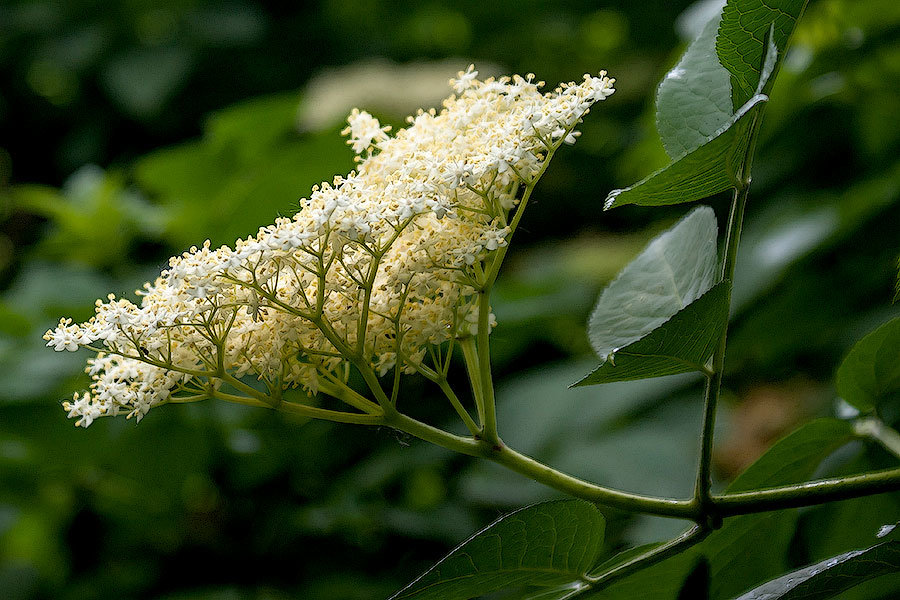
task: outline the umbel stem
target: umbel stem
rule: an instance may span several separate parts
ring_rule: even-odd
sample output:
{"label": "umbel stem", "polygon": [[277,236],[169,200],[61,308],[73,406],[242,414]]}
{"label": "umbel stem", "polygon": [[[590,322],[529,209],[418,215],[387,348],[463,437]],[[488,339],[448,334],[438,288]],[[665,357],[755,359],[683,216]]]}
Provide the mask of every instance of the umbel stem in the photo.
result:
{"label": "umbel stem", "polygon": [[[850,476],[817,480],[744,492],[710,495],[704,506],[695,499],[674,499],[636,494],[602,486],[580,479],[540,462],[505,445],[498,446],[476,436],[460,436],[425,423],[397,411],[392,411],[383,415],[368,415],[356,422],[390,427],[456,452],[493,461],[549,487],[572,496],[603,505],[633,512],[690,520],[705,524],[710,513],[724,517],[800,507],[900,490],[900,468],[896,468]],[[283,401],[275,410],[331,420],[329,416],[306,414],[309,407]]]}
{"label": "umbel stem", "polygon": [[[371,402],[345,385],[326,392],[341,398],[360,410],[363,414],[326,410],[273,398],[248,386],[238,387],[253,397],[232,395],[210,388],[207,396],[338,422],[387,426],[456,452],[490,460],[565,494],[622,510],[695,521],[697,526],[682,536],[598,577],[598,582],[616,579],[641,566],[646,566],[699,541],[725,517],[820,504],[829,501],[859,497],[900,489],[900,468],[717,496],[711,493],[711,465],[716,408],[723,375],[727,327],[723,332],[711,363],[704,392],[704,410],[699,463],[695,493],[690,499],[675,499],[636,494],[595,484],[565,473],[506,446],[498,435],[489,346],[490,318],[490,294],[507,248],[503,246],[486,266],[479,288],[477,333],[458,340],[465,363],[476,410],[477,422],[471,418],[449,385],[442,369],[423,373],[440,387],[464,422],[471,435],[460,436],[422,422],[399,411],[385,393],[374,370],[363,360],[352,361],[378,402]],[[740,236],[750,183],[747,171],[749,156],[736,174],[720,278],[726,285],[729,305]],[[515,232],[525,206],[556,147],[551,147],[543,167],[524,188],[522,199],[510,222],[510,235]],[[222,377],[220,372],[199,372],[192,375]],[[228,383],[239,386],[240,382],[229,377]]]}

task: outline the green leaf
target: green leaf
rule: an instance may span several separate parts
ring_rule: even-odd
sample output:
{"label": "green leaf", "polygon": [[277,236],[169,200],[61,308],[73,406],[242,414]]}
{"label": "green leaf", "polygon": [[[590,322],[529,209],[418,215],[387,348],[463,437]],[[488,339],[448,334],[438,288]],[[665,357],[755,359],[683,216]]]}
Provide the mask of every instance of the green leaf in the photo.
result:
{"label": "green leaf", "polygon": [[737,600],[822,600],[834,597],[838,594],[875,577],[900,571],[900,543],[896,540],[888,540],[864,549],[851,551],[838,555],[784,575],[766,583],[740,596]]}
{"label": "green leaf", "polygon": [[[641,599],[645,598],[655,600],[676,600],[683,584],[693,568],[696,564],[697,556],[693,550],[689,549],[681,554],[639,571],[603,589],[589,592],[583,596],[584,600],[620,600]],[[597,576],[600,572],[599,570],[591,574]]]}
{"label": "green leaf", "polygon": [[[819,462],[834,450],[853,439],[852,425],[846,421],[830,418],[820,418],[807,423],[777,442],[729,485],[726,491],[732,493],[802,482],[812,476]],[[737,517],[727,522],[735,522],[744,517]]]}
{"label": "green leaf", "polygon": [[662,541],[657,543],[651,543],[627,549],[616,554],[594,568],[590,573],[591,576],[596,576],[612,570],[641,555],[662,545]]}
{"label": "green leaf", "polygon": [[[810,562],[816,562],[855,549],[871,546],[873,542],[872,534],[887,522],[900,522],[900,494],[879,494],[820,505],[804,511],[797,537],[803,544],[797,548],[798,554]],[[838,467],[828,473],[828,477],[838,477],[894,467],[897,459],[877,445],[857,442],[843,454]]]}
{"label": "green leaf", "polygon": [[[625,204],[652,206],[683,203],[702,199],[739,185],[738,175],[751,143],[761,105],[766,101],[780,61],[779,47],[786,45],[787,38],[796,21],[796,15],[790,17],[789,28],[785,23],[768,21],[759,33],[759,59],[754,65],[750,93],[740,95],[741,102],[734,102],[734,75],[722,61],[721,44],[744,44],[744,33],[735,35],[733,24],[726,25],[725,16],[742,2],[732,2],[727,5],[723,14],[710,20],[674,67],[660,83],[657,101],[657,128],[666,151],[674,159],[671,164],[628,188],[613,190],[605,200],[605,210]],[[748,10],[755,10],[756,0],[750,0]]]}
{"label": "green leaf", "polygon": [[[787,555],[794,533],[797,511],[784,510],[771,513],[739,516],[725,520],[723,527],[713,533],[703,542],[683,553],[637,573],[601,591],[584,596],[593,600],[620,598],[653,598],[657,600],[676,599],[683,583],[700,556],[707,557],[710,570],[710,599],[724,600],[783,572],[787,566]],[[823,458],[853,438],[852,427],[848,422],[832,419],[818,419],[807,424],[778,442],[730,485],[727,491],[736,492],[797,483],[812,477]]]}
{"label": "green leaf", "polygon": [[707,362],[714,352],[728,317],[728,283],[721,282],[676,314],[662,325],[643,338],[618,350],[592,372],[574,385],[579,386],[664,376],[704,370]]}
{"label": "green leaf", "polygon": [[670,164],[630,187],[613,190],[607,197],[604,204],[605,210],[628,204],[647,206],[671,205],[696,201],[738,186],[738,172],[748,150],[751,135],[761,108],[769,97],[760,94],[753,97],[735,113],[733,117],[720,128],[709,141],[676,159]]}
{"label": "green leaf", "polygon": [[502,597],[511,600],[565,600],[580,596],[585,584],[578,582],[561,585],[550,588],[533,588],[528,590],[514,591],[511,595]]}
{"label": "green leaf", "polygon": [[[716,43],[716,51],[720,62],[731,74],[732,104],[736,110],[750,100],[758,91],[770,39],[783,58],[791,34],[806,4],[806,0],[730,0],[724,7]],[[770,76],[762,89],[762,93],[766,93],[775,78]],[[770,75],[777,73],[780,59],[770,67]],[[772,30],[772,36],[767,35]]]}
{"label": "green leaf", "polygon": [[594,504],[580,500],[563,500],[542,503],[521,509],[499,519],[463,543],[421,576],[395,595],[393,599],[411,599],[464,600],[506,588],[530,585],[551,587],[577,584],[596,561],[604,536],[604,518]]}
{"label": "green leaf", "polygon": [[881,401],[900,391],[900,317],[897,317],[867,335],[854,345],[842,362],[837,371],[836,383],[838,392],[842,398],[862,412],[868,412],[876,409]]}
{"label": "green leaf", "polygon": [[772,9],[762,0],[733,0],[727,4],[720,18],[712,19],[659,86],[657,105],[657,125],[664,147],[674,162],[628,188],[613,190],[605,199],[604,210],[627,204],[654,206],[696,201],[738,186],[741,167],[748,153],[762,104],[766,101],[790,35],[806,0],[775,0]]}
{"label": "green leaf", "polygon": [[605,360],[620,349],[644,337],[710,289],[715,281],[717,268],[717,223],[713,209],[699,206],[671,228],[658,236],[617,276],[601,294],[588,322],[588,335],[592,346],[599,356]]}
{"label": "green leaf", "polygon": [[702,557],[695,562],[679,591],[678,600],[705,600],[709,598],[710,579],[709,570],[709,561]]}
{"label": "green leaf", "polygon": [[709,141],[719,129],[730,121],[733,115],[731,92],[730,74],[719,62],[715,51],[716,37],[722,14],[718,14],[706,24],[698,38],[692,42],[676,65],[667,74],[658,87],[656,120],[657,128],[666,151],[672,159],[683,156]]}
{"label": "green leaf", "polygon": [[895,303],[900,299],[900,260],[898,260],[898,275],[897,280],[895,284],[895,291],[894,296],[892,302]]}

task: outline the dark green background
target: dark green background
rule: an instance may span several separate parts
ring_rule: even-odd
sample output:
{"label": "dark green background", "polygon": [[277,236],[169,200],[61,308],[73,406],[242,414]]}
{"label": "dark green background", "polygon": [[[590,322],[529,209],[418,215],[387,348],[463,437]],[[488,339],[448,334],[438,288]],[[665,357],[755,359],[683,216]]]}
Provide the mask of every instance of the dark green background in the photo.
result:
{"label": "dark green background", "polygon": [[[352,154],[338,135],[342,117],[298,129],[298,113],[348,97],[396,126],[418,106],[384,71],[414,64],[448,78],[471,62],[496,73],[533,72],[550,85],[605,68],[617,79],[617,93],[587,117],[579,144],[560,152],[535,194],[502,277],[494,307],[500,324],[493,335],[501,433],[512,445],[577,474],[634,491],[687,496],[693,480],[700,407],[695,381],[687,377],[565,390],[593,366],[583,326],[597,292],[651,236],[687,210],[626,208],[602,214],[602,200],[611,188],[627,186],[667,161],[653,128],[654,87],[684,46],[674,23],[688,2],[308,2],[290,9],[264,3],[177,0],[101,2],[6,1],[0,10],[0,598],[384,598],[498,513],[553,494],[518,477],[383,430],[294,421],[283,415],[211,403],[153,410],[141,424],[103,419],[86,431],[75,430],[58,403],[87,382],[80,372],[84,357],[45,350],[40,335],[61,315],[88,318],[94,298],[132,290],[163,267],[168,256],[207,238],[225,244],[292,210],[311,185],[352,168]],[[900,43],[900,5],[892,0],[812,2],[800,26],[765,115],[740,259],[716,475],[724,483],[782,433],[809,417],[834,413],[833,369],[854,340],[898,312],[890,303],[900,247]],[[836,504],[803,513],[785,566],[804,564],[869,542],[878,525],[900,519],[897,495]],[[662,539],[684,524],[610,513],[608,548]],[[452,416],[427,383],[410,378],[401,397],[406,409],[441,423]],[[833,471],[892,465],[895,460],[874,446],[858,444],[830,461]],[[330,78],[334,93],[322,100],[322,72],[351,65]]]}

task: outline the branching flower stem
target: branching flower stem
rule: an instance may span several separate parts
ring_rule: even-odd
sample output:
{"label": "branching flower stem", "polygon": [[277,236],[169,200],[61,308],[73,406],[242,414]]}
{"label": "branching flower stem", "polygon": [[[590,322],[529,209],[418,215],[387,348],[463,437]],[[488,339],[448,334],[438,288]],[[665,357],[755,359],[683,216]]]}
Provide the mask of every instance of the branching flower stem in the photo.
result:
{"label": "branching flower stem", "polygon": [[509,232],[506,245],[498,249],[491,259],[484,274],[478,293],[477,368],[480,381],[482,409],[479,414],[483,415],[482,426],[482,437],[497,447],[502,447],[497,427],[496,408],[490,361],[489,339],[490,331],[490,294],[512,239],[535,187],[547,169],[555,153],[562,144],[567,135],[574,129],[577,122],[571,125],[559,139],[560,140],[547,147],[547,154],[538,172],[527,182],[520,201],[509,224]]}
{"label": "branching flower stem", "polygon": [[442,376],[435,380],[435,382],[443,392],[467,428],[473,436],[480,433],[479,427],[471,417],[469,413],[462,404],[448,383],[446,377]]}
{"label": "branching flower stem", "polygon": [[[267,408],[308,417],[344,423],[392,427],[431,443],[465,455],[488,459],[547,486],[575,497],[622,510],[697,521],[704,528],[707,514],[696,499],[682,500],[640,495],[597,485],[557,470],[506,446],[498,446],[474,436],[459,436],[427,424],[394,410],[364,414],[336,411],[285,401],[275,404],[261,392],[247,386],[246,391],[254,390],[252,396],[241,396],[214,389],[208,390],[207,397],[250,406]],[[724,517],[820,504],[826,502],[900,490],[900,468],[851,476],[834,478],[747,492],[710,496],[709,503],[715,513]],[[190,401],[201,399],[191,396]]]}
{"label": "branching flower stem", "polygon": [[456,452],[493,461],[540,483],[569,495],[596,503],[628,511],[691,520],[706,528],[710,507],[714,514],[724,517],[820,504],[826,502],[870,495],[900,489],[900,468],[852,476],[827,479],[754,491],[710,496],[705,510],[695,498],[683,500],[635,494],[594,484],[557,470],[505,445],[499,447],[483,439],[456,435],[419,421],[399,412],[384,414],[379,424],[388,426]]}
{"label": "branching flower stem", "polygon": [[[900,490],[900,468],[844,477],[827,479],[746,492],[710,496],[705,508],[694,498],[683,500],[635,494],[598,485],[557,470],[505,445],[497,445],[479,436],[460,436],[419,421],[398,411],[391,405],[385,410],[350,389],[329,388],[328,392],[368,412],[354,413],[332,410],[286,401],[278,401],[265,393],[244,383],[228,373],[199,372],[183,369],[209,380],[217,379],[243,392],[246,396],[224,392],[211,385],[207,387],[205,396],[173,397],[171,402],[197,401],[204,397],[308,417],[343,423],[390,427],[456,452],[493,461],[542,484],[577,498],[628,511],[689,520],[693,520],[705,529],[710,513],[724,517],[820,504],[826,502]],[[380,387],[375,373],[364,366],[361,370],[365,380]],[[153,359],[138,357],[142,361],[153,364]],[[466,424],[474,429],[474,420]]]}
{"label": "branching flower stem", "polygon": [[[319,419],[350,424],[373,425],[381,424],[384,416],[377,414],[365,414],[336,411],[290,402],[283,402],[277,406],[276,410],[283,412],[307,417],[313,419]],[[273,408],[270,404],[255,398],[228,393],[217,390],[210,390],[209,397],[233,403],[256,407]]]}
{"label": "branching flower stem", "polygon": [[555,489],[580,498],[625,510],[632,510],[665,516],[690,519],[696,515],[694,502],[637,495],[596,485],[554,469],[506,446],[497,446],[486,440],[455,435],[419,421],[401,413],[385,414],[384,424],[424,440],[466,455],[488,459]]}

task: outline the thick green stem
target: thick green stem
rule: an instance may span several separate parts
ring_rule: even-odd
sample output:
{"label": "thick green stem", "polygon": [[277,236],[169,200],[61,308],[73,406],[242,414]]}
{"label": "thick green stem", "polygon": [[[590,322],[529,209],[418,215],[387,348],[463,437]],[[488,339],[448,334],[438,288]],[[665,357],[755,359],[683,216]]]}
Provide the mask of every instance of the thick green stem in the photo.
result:
{"label": "thick green stem", "polygon": [[510,242],[520,222],[535,187],[545,172],[559,144],[550,148],[537,174],[527,183],[522,197],[517,206],[509,225],[509,233],[506,239],[507,244],[496,250],[482,277],[478,297],[477,362],[477,375],[479,391],[474,389],[476,385],[468,357],[467,362],[470,377],[479,407],[483,437],[497,446],[501,444],[497,429],[496,411],[490,359],[489,337],[490,333],[490,294],[509,247]]}
{"label": "thick green stem", "polygon": [[780,487],[714,496],[712,500],[719,514],[723,517],[800,507],[900,490],[900,468],[896,468],[857,475],[825,479]]}
{"label": "thick green stem", "polygon": [[[712,455],[716,412],[724,368],[728,328],[726,322],[713,358],[711,372],[707,377],[704,393],[704,411],[698,474],[695,491],[695,498],[701,505],[704,515],[712,515],[714,511],[710,496]],[[749,190],[749,180],[745,182],[735,189],[730,211],[724,257],[720,279],[727,285],[726,302],[730,308],[735,267],[744,214]]]}
{"label": "thick green stem", "polygon": [[596,503],[632,512],[639,512],[661,516],[694,520],[699,517],[698,505],[692,500],[681,500],[640,495],[600,486],[556,470],[534,459],[505,446],[498,447],[488,447],[482,446],[481,455],[514,471],[561,492]]}
{"label": "thick green stem", "polygon": [[[509,247],[510,242],[520,222],[532,194],[538,182],[546,171],[554,154],[562,142],[562,137],[559,142],[549,148],[538,172],[526,184],[522,197],[517,206],[509,225],[509,232],[506,238],[506,245],[497,249],[479,280],[478,304],[479,314],[477,336],[477,375],[473,371],[472,364],[466,354],[467,366],[478,406],[483,438],[496,445],[501,445],[497,429],[495,401],[490,360],[489,338],[490,332],[490,294]],[[574,124],[565,132],[566,136],[574,128]]]}
{"label": "thick green stem", "polygon": [[481,443],[473,437],[466,437],[457,435],[432,426],[399,412],[394,412],[385,415],[385,424],[389,426],[423,440],[462,454],[479,457],[483,455]]}
{"label": "thick green stem", "polygon": [[711,514],[724,517],[820,504],[831,501],[861,497],[900,489],[900,468],[753,491],[711,496],[706,510],[696,499],[682,500],[640,495],[600,486],[559,471],[507,446],[495,446],[484,440],[456,435],[426,424],[395,411],[384,416],[383,424],[408,433],[423,440],[469,456],[484,458],[502,465],[537,482],[577,498],[628,511],[697,521],[701,529],[707,529],[706,517]]}
{"label": "thick green stem", "polygon": [[[742,226],[750,185],[749,180],[740,187],[735,189],[729,219],[724,261],[723,262],[721,275],[723,280],[733,281]],[[729,286],[729,301],[731,294],[731,286]]]}
{"label": "thick green stem", "polygon": [[[382,414],[358,414],[335,411],[289,402],[281,402],[276,406],[258,397],[239,396],[211,389],[210,397],[251,406],[271,408],[284,412],[337,422],[367,425],[385,425],[456,452],[493,461],[549,487],[572,496],[623,510],[698,521],[705,530],[705,517],[710,513],[694,499],[682,500],[640,495],[600,486],[559,471],[506,446],[493,444],[485,440],[456,435],[424,423],[394,410]],[[710,497],[710,507],[713,513],[723,517],[819,504],[826,502],[900,490],[900,468],[853,476],[829,479],[781,487]]]}
{"label": "thick green stem", "polygon": [[704,509],[704,513],[711,513],[710,500],[711,476],[713,442],[716,410],[721,379],[721,375],[716,372],[707,377],[704,392],[704,407],[699,464],[694,496]]}
{"label": "thick green stem", "polygon": [[691,501],[667,499],[633,494],[596,485],[556,470],[527,456],[504,446],[496,446],[484,440],[459,436],[428,425],[401,413],[385,414],[385,424],[424,440],[466,455],[489,459],[547,486],[573,496],[620,509],[677,518],[694,519],[697,515],[696,505]]}

